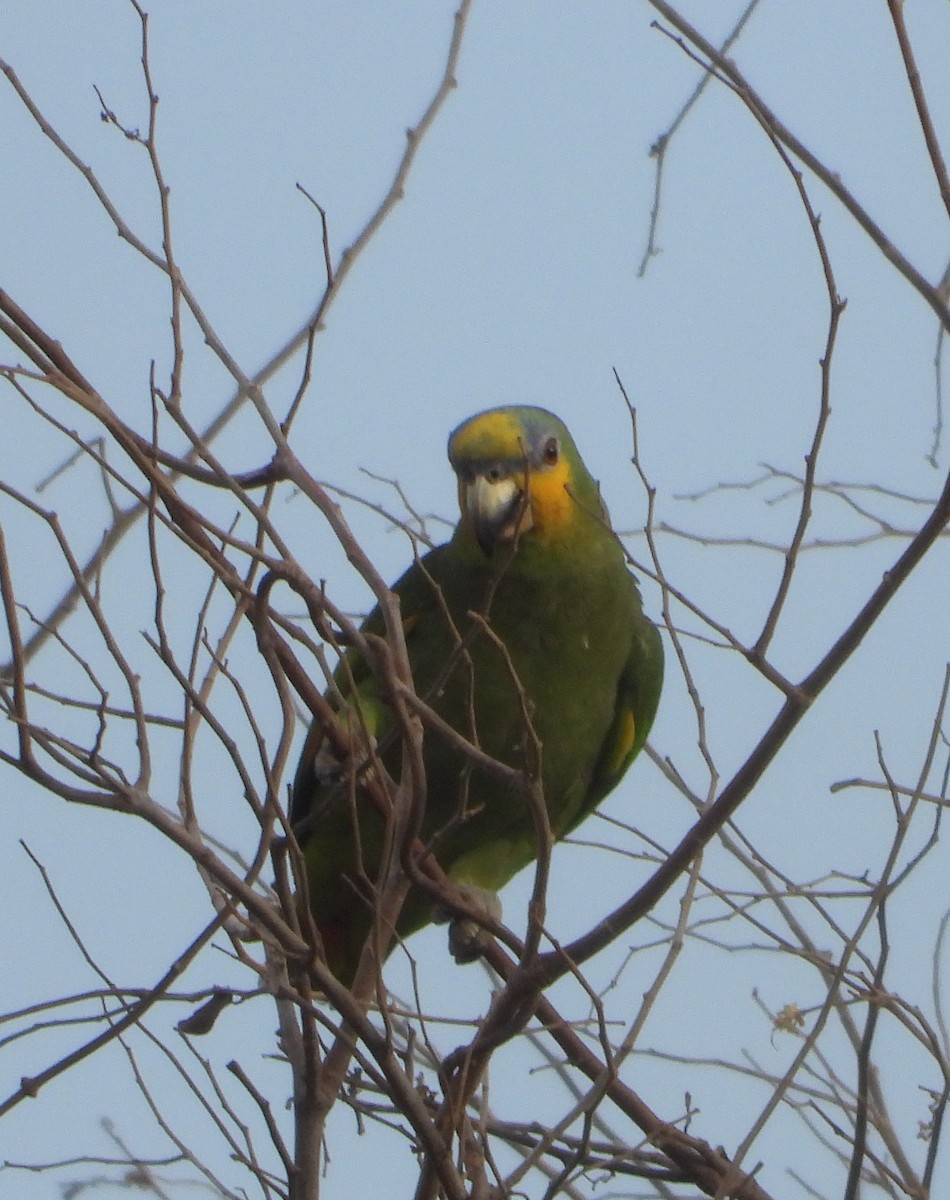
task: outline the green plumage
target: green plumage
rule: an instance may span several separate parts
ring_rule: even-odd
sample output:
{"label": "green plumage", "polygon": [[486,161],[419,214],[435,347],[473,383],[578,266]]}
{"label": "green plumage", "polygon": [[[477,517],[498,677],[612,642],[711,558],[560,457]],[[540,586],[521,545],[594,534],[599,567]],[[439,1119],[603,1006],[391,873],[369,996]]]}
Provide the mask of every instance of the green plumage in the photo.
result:
{"label": "green plumage", "polygon": [[[416,691],[451,725],[493,757],[517,768],[531,763],[523,711],[512,669],[530,704],[532,726],[541,744],[541,780],[552,833],[559,839],[576,826],[617,783],[646,740],[659,700],[663,662],[661,641],[653,624],[642,615],[639,593],[598,493],[564,425],[542,409],[514,408],[481,413],[453,432],[448,451],[458,478],[462,517],[451,540],[414,563],[393,588],[399,597]],[[312,727],[294,782],[291,816],[304,844],[310,904],[333,972],[346,983],[351,979],[372,921],[365,890],[358,887],[358,860],[371,881],[379,865],[384,824],[370,802],[357,800],[359,859],[350,786],[327,773],[322,731]],[[536,856],[535,826],[526,799],[498,785],[430,730],[423,745],[428,791],[422,838],[435,841],[437,859],[455,881],[495,891]],[[335,676],[348,705],[356,704],[390,774],[399,779],[400,746],[386,736],[391,720],[376,679],[352,651]],[[404,937],[431,920],[429,899],[411,891],[396,927]],[[495,638],[488,636],[469,613],[484,613]],[[374,611],[364,628],[381,634],[383,620]],[[456,651],[460,634],[467,654]]]}

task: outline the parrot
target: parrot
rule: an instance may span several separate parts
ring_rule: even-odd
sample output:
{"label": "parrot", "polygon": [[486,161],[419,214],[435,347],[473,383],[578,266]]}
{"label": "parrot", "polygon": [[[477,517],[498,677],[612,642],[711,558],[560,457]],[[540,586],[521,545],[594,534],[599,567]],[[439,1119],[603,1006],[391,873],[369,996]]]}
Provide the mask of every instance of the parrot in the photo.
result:
{"label": "parrot", "polygon": [[[415,692],[445,723],[495,760],[539,779],[550,831],[556,841],[570,833],[613,790],[644,745],[658,707],[663,675],[663,647],[657,627],[642,611],[640,592],[595,482],[563,421],[542,407],[494,407],[463,422],[448,437],[448,459],[457,479],[460,518],[450,539],[415,559],[395,585]],[[378,806],[360,795],[359,775],[333,759],[322,724],[313,720],[291,785],[289,817],[305,863],[307,900],[329,969],[341,983],[351,984],[372,926],[372,887],[382,863],[385,823]],[[468,895],[487,897],[484,911],[495,913],[492,900],[509,879],[539,856],[537,827],[526,789],[506,786],[431,726],[424,731],[422,752],[428,793],[419,835],[448,877]],[[399,779],[401,744],[381,681],[353,646],[344,649],[326,697],[344,724],[357,722],[392,778]],[[437,918],[431,898],[413,883],[395,924],[400,940]],[[365,632],[382,636],[386,629],[378,606],[362,625]]]}

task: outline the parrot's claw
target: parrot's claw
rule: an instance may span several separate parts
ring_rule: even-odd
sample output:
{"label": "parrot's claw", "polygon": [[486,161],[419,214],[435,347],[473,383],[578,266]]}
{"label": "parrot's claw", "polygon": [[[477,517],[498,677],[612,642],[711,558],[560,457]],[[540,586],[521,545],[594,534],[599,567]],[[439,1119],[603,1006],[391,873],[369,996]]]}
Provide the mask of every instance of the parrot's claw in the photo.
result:
{"label": "parrot's claw", "polygon": [[[493,936],[474,918],[455,916],[439,906],[434,911],[433,918],[437,923],[449,923],[449,949],[455,961],[460,964],[470,963],[481,957]],[[495,892],[469,884],[457,884],[459,890],[469,904],[493,921],[500,922],[502,915],[502,903]]]}

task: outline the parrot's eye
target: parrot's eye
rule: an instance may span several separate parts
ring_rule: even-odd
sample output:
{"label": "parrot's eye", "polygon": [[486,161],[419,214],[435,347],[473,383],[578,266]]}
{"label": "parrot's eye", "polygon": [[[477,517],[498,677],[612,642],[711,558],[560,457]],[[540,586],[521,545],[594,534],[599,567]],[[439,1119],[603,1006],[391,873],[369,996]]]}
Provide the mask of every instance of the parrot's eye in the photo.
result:
{"label": "parrot's eye", "polygon": [[550,437],[545,443],[543,451],[543,460],[546,465],[551,466],[555,465],[558,461],[559,457],[559,446],[556,437]]}

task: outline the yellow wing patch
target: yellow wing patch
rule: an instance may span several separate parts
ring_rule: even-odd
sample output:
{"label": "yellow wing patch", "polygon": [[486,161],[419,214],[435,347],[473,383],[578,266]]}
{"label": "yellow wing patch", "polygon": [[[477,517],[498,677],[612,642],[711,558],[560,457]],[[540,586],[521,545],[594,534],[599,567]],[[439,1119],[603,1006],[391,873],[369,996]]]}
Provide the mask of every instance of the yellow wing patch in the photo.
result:
{"label": "yellow wing patch", "polygon": [[636,737],[636,724],[633,712],[628,709],[622,709],[617,715],[613,732],[612,744],[609,757],[606,764],[606,775],[611,776],[620,774],[623,770],[627,760],[633,749]]}

